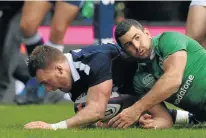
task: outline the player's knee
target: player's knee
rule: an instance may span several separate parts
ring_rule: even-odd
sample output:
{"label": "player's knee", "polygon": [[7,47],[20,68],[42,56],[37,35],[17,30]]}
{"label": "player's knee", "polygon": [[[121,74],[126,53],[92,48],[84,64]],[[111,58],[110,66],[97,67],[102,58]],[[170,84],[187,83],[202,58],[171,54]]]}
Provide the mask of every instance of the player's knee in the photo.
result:
{"label": "player's knee", "polygon": [[20,23],[20,27],[23,32],[24,35],[27,36],[31,36],[35,34],[37,30],[38,26],[36,22],[35,23],[35,19],[29,18],[25,18],[27,19],[22,19]]}

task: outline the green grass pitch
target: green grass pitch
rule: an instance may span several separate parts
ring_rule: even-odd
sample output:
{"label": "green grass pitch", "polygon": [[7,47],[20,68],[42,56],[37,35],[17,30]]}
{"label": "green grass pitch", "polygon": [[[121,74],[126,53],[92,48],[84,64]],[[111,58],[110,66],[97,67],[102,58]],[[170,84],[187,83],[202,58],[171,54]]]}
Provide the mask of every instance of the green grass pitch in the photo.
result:
{"label": "green grass pitch", "polygon": [[104,129],[77,129],[59,130],[55,131],[51,130],[27,130],[23,129],[23,125],[31,121],[44,121],[50,123],[55,123],[63,120],[70,117],[74,114],[73,109],[73,105],[70,103],[63,103],[65,104],[47,105],[34,105],[26,106],[4,105],[0,105],[0,138],[201,138],[206,137],[206,130],[204,126],[200,127],[185,128],[182,126],[176,126],[170,129],[164,130],[147,130],[135,128],[125,129],[127,130]]}

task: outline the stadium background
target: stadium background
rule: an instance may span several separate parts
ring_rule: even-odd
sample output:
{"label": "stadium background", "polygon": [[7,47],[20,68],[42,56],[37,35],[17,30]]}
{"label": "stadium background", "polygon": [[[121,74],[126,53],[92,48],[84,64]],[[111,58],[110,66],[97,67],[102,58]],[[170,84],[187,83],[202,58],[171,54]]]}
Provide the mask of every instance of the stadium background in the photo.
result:
{"label": "stadium background", "polygon": [[[120,21],[125,18],[133,18],[138,20],[144,25],[151,31],[152,35],[155,35],[164,31],[177,31],[185,34],[185,22],[187,17],[188,9],[190,2],[191,1],[134,1],[127,2],[122,1],[117,3],[116,1],[114,11],[115,9],[115,14],[114,27]],[[94,36],[92,24],[92,18],[88,18],[86,19],[82,17],[80,13],[70,27],[68,27],[67,32],[64,39],[65,47],[64,52],[68,52],[69,50],[85,46],[93,43],[94,39]],[[14,24],[14,28],[19,24],[19,20],[21,15],[21,7],[24,3],[21,1],[17,2],[2,2],[1,0],[0,4],[1,4],[0,8],[3,9],[7,8],[11,8],[17,13],[13,19]],[[44,20],[41,26],[38,30],[44,40],[48,40],[50,28],[49,23],[54,12],[51,10]],[[15,92],[14,94],[15,89],[14,80],[13,80],[10,87],[9,87],[3,100],[4,103],[12,103]],[[8,33],[15,33],[11,31],[16,30],[11,28]],[[23,46],[21,50],[26,51]],[[6,41],[12,41],[11,39]]]}

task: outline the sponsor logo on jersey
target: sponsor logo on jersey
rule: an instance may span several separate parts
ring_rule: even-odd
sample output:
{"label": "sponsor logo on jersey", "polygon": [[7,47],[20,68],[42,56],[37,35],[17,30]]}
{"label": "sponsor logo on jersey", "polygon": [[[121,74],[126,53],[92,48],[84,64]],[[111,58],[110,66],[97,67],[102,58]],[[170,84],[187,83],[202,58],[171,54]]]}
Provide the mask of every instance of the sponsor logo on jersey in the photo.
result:
{"label": "sponsor logo on jersey", "polygon": [[145,76],[142,80],[143,84],[146,86],[147,86],[153,82],[154,82],[154,76],[153,78],[152,74],[149,74]]}
{"label": "sponsor logo on jersey", "polygon": [[185,85],[181,85],[183,86],[179,89],[177,94],[176,95],[176,99],[174,103],[176,105],[178,105],[181,101],[187,92],[187,91],[190,87],[195,77],[193,75],[189,75],[188,78],[184,84]]}

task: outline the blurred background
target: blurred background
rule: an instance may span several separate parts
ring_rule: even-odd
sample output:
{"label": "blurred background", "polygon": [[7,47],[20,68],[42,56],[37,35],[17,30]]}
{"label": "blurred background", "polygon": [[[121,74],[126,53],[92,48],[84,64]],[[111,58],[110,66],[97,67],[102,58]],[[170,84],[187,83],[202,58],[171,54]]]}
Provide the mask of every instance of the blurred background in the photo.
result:
{"label": "blurred background", "polygon": [[[190,1],[118,1],[110,0],[94,1],[89,1],[84,1],[30,1],[0,1],[0,28],[1,32],[0,43],[0,102],[4,104],[8,104],[16,102],[16,97],[19,95],[24,95],[26,91],[40,91],[36,96],[44,100],[36,103],[55,103],[69,98],[59,92],[53,93],[45,96],[45,95],[40,89],[33,89],[35,82],[31,81],[28,83],[30,79],[26,66],[26,59],[31,52],[35,45],[44,44],[55,46],[64,52],[68,52],[69,50],[82,47],[96,43],[109,42],[113,41],[113,30],[116,24],[117,24],[126,18],[132,18],[137,20],[150,30],[153,36],[164,31],[177,31],[185,34],[185,24],[187,17]],[[35,95],[29,95],[32,97]]]}

